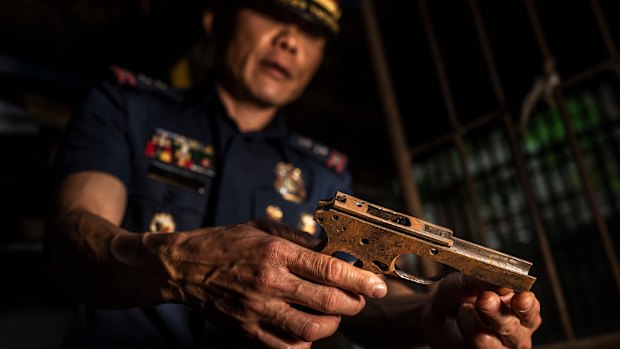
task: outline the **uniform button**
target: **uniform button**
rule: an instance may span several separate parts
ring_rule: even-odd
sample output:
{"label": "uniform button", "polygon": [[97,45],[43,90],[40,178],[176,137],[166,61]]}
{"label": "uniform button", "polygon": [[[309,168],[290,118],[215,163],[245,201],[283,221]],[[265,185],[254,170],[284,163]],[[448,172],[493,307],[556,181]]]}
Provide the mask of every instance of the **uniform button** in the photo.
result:
{"label": "uniform button", "polygon": [[173,192],[169,191],[165,193],[163,197],[166,202],[172,201],[175,197],[175,194]]}
{"label": "uniform button", "polygon": [[270,218],[278,221],[282,221],[284,213],[283,212],[280,207],[279,207],[275,205],[270,205],[266,208],[265,212],[268,218]]}
{"label": "uniform button", "polygon": [[314,221],[314,217],[312,214],[306,213],[302,213],[298,224],[298,229],[307,233],[311,235],[315,235],[316,231],[316,222]]}
{"label": "uniform button", "polygon": [[149,230],[154,233],[170,233],[176,231],[176,225],[173,217],[170,213],[164,212],[158,212],[153,216],[149,225]]}

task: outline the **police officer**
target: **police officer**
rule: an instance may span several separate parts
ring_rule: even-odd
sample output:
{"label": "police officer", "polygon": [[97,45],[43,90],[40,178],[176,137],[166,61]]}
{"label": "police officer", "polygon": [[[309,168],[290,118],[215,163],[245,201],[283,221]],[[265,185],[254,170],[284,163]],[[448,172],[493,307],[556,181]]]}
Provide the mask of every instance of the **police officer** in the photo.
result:
{"label": "police officer", "polygon": [[[400,346],[429,342],[440,347],[476,346],[497,348],[530,347],[531,335],[540,324],[539,302],[531,292],[487,291],[488,286],[456,274],[443,282],[434,296],[419,296],[394,281],[388,281],[338,259],[312,251],[314,239],[297,231],[316,232],[311,216],[317,201],[350,188],[345,156],[317,142],[286,131],[278,108],[299,97],[320,64],[327,38],[337,32],[340,9],[337,0],[231,0],[216,11],[214,21],[203,21],[219,45],[215,79],[192,91],[176,91],[146,77],[115,67],[113,80],[94,89],[70,124],[67,140],[57,165],[59,184],[48,235],[50,257],[59,283],[81,302],[78,318],[65,343],[68,348],[157,348],[248,347],[257,344],[273,347],[309,347],[313,341],[333,335],[341,321],[352,337],[384,348],[388,342]],[[384,336],[373,336],[379,329]]]}

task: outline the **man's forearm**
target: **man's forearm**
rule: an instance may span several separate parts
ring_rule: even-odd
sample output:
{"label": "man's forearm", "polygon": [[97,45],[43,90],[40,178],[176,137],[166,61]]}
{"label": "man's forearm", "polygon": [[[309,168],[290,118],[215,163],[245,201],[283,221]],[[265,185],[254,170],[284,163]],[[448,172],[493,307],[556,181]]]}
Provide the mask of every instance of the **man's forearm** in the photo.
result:
{"label": "man's forearm", "polygon": [[53,273],[60,286],[78,299],[94,306],[114,308],[154,305],[175,300],[175,290],[168,285],[168,271],[161,257],[171,238],[170,234],[136,234],[128,232],[94,214],[84,210],[72,210],[51,221],[48,230],[48,247]]}

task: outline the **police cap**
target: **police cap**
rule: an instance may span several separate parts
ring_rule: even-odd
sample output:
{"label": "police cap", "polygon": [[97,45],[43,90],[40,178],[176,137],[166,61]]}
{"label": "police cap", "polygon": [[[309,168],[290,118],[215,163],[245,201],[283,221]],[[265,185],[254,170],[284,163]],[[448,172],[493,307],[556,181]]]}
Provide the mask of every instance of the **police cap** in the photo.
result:
{"label": "police cap", "polygon": [[237,0],[237,3],[253,7],[261,6],[264,11],[266,5],[271,5],[276,9],[283,9],[293,14],[314,25],[318,28],[327,31],[328,33],[335,34],[339,32],[339,20],[341,16],[340,0]]}

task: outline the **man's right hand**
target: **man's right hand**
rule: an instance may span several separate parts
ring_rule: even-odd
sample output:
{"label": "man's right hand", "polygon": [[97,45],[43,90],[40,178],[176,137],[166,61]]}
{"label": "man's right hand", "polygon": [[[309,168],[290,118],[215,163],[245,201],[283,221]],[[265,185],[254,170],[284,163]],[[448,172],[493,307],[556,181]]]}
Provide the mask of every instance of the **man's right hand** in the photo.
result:
{"label": "man's right hand", "polygon": [[[201,310],[213,321],[224,321],[240,328],[247,334],[271,347],[308,347],[310,342],[330,335],[337,329],[341,315],[354,315],[364,307],[364,297],[383,297],[387,291],[384,282],[377,276],[332,257],[312,251],[310,241],[275,221],[262,220],[234,226],[198,229],[194,231],[169,234],[148,233],[136,234],[119,228],[127,201],[127,192],[122,182],[114,176],[99,172],[79,172],[66,178],[59,188],[55,206],[56,210],[48,227],[48,245],[51,266],[59,285],[82,301],[98,307],[113,308],[151,306],[167,302],[185,303]],[[111,283],[125,286],[110,289]]]}
{"label": "man's right hand", "polygon": [[[270,347],[310,347],[310,342],[332,335],[338,327],[341,315],[355,315],[365,306],[364,297],[382,298],[387,292],[385,283],[375,274],[362,270],[338,259],[313,251],[281,237],[288,229],[281,225],[262,222],[251,222],[246,224],[215,228],[207,228],[190,232],[176,233],[170,244],[161,257],[169,273],[178,301],[203,310],[206,317],[215,322],[231,324],[239,327],[249,336],[257,339]],[[293,238],[295,233],[288,230]]]}

